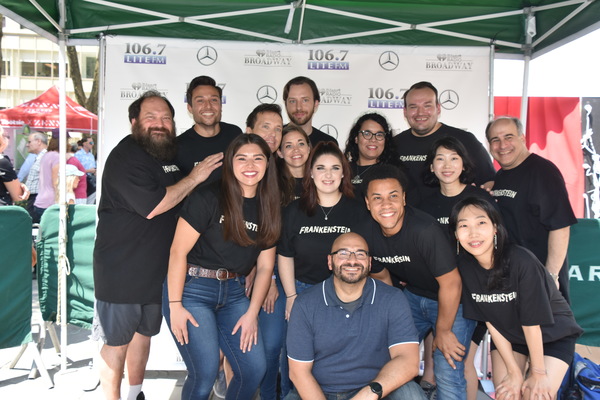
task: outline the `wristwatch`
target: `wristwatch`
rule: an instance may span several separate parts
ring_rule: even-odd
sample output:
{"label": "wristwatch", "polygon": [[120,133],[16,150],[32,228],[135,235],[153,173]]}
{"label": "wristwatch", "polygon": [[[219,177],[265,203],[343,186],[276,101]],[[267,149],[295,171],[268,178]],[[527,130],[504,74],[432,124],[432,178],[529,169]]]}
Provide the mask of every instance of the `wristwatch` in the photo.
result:
{"label": "wristwatch", "polygon": [[378,400],[381,400],[382,398],[382,394],[383,392],[381,384],[377,382],[370,382],[368,385],[373,393],[377,394],[378,398]]}

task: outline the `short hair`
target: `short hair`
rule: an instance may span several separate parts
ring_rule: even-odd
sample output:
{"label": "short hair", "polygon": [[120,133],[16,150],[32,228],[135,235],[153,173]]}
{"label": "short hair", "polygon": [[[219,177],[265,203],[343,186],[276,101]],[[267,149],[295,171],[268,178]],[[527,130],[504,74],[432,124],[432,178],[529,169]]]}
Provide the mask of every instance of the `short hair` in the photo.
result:
{"label": "short hair", "polygon": [[391,179],[397,180],[400,184],[404,192],[406,193],[408,186],[408,181],[406,175],[397,167],[393,165],[387,164],[381,164],[373,167],[363,181],[362,186],[363,192],[366,196],[368,192],[367,190],[369,185],[372,181],[378,180]]}
{"label": "short hair", "polygon": [[48,137],[46,133],[35,131],[37,132],[33,132],[29,135],[33,135],[34,139],[40,140],[44,145],[47,145],[48,143]]}
{"label": "short hair", "polygon": [[429,167],[433,164],[438,149],[442,147],[455,152],[462,159],[463,169],[459,177],[459,181],[464,184],[469,184],[473,183],[475,176],[475,168],[473,163],[469,156],[465,146],[456,138],[451,136],[447,136],[436,140],[428,152],[425,164],[426,167],[423,173],[423,179],[424,183],[431,186],[435,186],[439,184],[439,180]]}
{"label": "short hair", "polygon": [[82,144],[86,143],[89,139],[93,139],[94,138],[90,135],[84,134],[83,136],[82,134],[81,142]]}
{"label": "short hair", "polygon": [[282,113],[282,107],[277,104],[261,104],[254,108],[254,109],[248,116],[246,122],[246,126],[254,130],[254,126],[258,118],[258,114],[266,112],[272,112],[278,114],[283,120]]}
{"label": "short hair", "polygon": [[412,85],[403,95],[403,102],[405,107],[408,94],[412,91],[414,90],[423,89],[427,88],[432,90],[434,92],[435,96],[436,106],[438,103],[438,91],[436,87],[431,83],[427,81],[421,81]]}
{"label": "short hair", "polygon": [[[172,105],[168,99],[159,92],[155,90],[150,90],[145,92],[129,106],[128,110],[129,114],[129,121],[131,122],[135,119],[139,119],[142,104],[146,99],[155,97],[164,100],[168,106],[170,110],[173,118],[175,115],[175,111]],[[82,144],[84,141],[82,137]]]}
{"label": "short hair", "polygon": [[510,121],[516,126],[517,130],[518,136],[523,136],[524,134],[524,128],[522,123],[519,118],[508,116],[501,116],[489,122],[486,127],[485,131],[486,139],[489,141],[490,130],[496,122],[503,121]]}
{"label": "short hair", "polygon": [[192,103],[192,95],[195,88],[199,86],[210,86],[215,88],[218,93],[219,99],[222,99],[222,88],[216,84],[216,81],[212,78],[208,76],[202,75],[203,76],[198,76],[193,79],[188,86],[186,93],[186,99],[188,104],[191,105]]}
{"label": "short hair", "polygon": [[297,85],[308,84],[313,92],[313,96],[315,101],[320,101],[320,94],[315,82],[311,79],[307,77],[303,76],[298,76],[288,81],[284,87],[283,94],[283,98],[284,102],[287,101],[288,95],[289,95],[289,91],[292,85]]}

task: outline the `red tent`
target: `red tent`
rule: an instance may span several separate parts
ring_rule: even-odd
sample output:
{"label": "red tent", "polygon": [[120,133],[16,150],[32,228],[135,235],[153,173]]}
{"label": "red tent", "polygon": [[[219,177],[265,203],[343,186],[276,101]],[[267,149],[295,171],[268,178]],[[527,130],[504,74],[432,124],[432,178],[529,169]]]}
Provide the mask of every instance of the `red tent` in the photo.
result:
{"label": "red tent", "polygon": [[[59,127],[59,93],[56,87],[53,86],[38,97],[32,100],[10,109],[0,110],[0,125],[4,127],[21,127],[26,124],[32,129],[44,131],[49,131]],[[84,108],[67,96],[66,99],[67,108],[66,112],[67,118],[67,129],[70,130],[90,132],[98,130],[98,117]]]}

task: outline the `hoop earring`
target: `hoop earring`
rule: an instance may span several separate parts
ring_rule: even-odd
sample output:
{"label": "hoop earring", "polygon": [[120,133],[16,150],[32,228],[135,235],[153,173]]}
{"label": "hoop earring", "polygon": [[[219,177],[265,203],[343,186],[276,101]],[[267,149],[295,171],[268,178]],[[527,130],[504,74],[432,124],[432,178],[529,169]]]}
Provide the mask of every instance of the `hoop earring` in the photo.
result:
{"label": "hoop earring", "polygon": [[457,243],[456,254],[459,255],[460,249],[460,244],[458,240],[455,242]]}
{"label": "hoop earring", "polygon": [[494,238],[494,249],[497,249],[497,236],[495,233]]}

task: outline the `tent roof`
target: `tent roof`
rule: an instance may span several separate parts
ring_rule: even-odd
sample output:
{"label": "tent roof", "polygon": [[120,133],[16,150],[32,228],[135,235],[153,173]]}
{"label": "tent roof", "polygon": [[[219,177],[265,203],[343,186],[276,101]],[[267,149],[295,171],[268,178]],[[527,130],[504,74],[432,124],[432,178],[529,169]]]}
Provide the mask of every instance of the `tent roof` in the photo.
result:
{"label": "tent roof", "polygon": [[[9,109],[0,110],[0,125],[10,127],[20,127],[26,124],[35,129],[44,130],[51,130],[59,127],[59,93],[56,87],[53,86],[36,98],[20,105]],[[98,117],[84,108],[67,96],[66,98],[67,108],[67,129],[72,130],[97,131],[98,127]]]}
{"label": "tent roof", "polygon": [[536,34],[531,47],[534,56],[540,54],[600,27],[600,0],[495,0],[299,0],[293,3],[289,0],[206,0],[192,2],[188,0],[124,0],[120,1],[94,0],[3,0],[0,11],[43,36],[57,40],[61,28],[60,4],[65,4],[64,32],[73,44],[78,39],[95,39],[100,33],[155,37],[175,37],[214,40],[241,40],[314,43],[335,43],[409,45],[488,45],[494,41],[499,52],[521,54],[527,49],[525,24],[528,12],[535,15]]}

